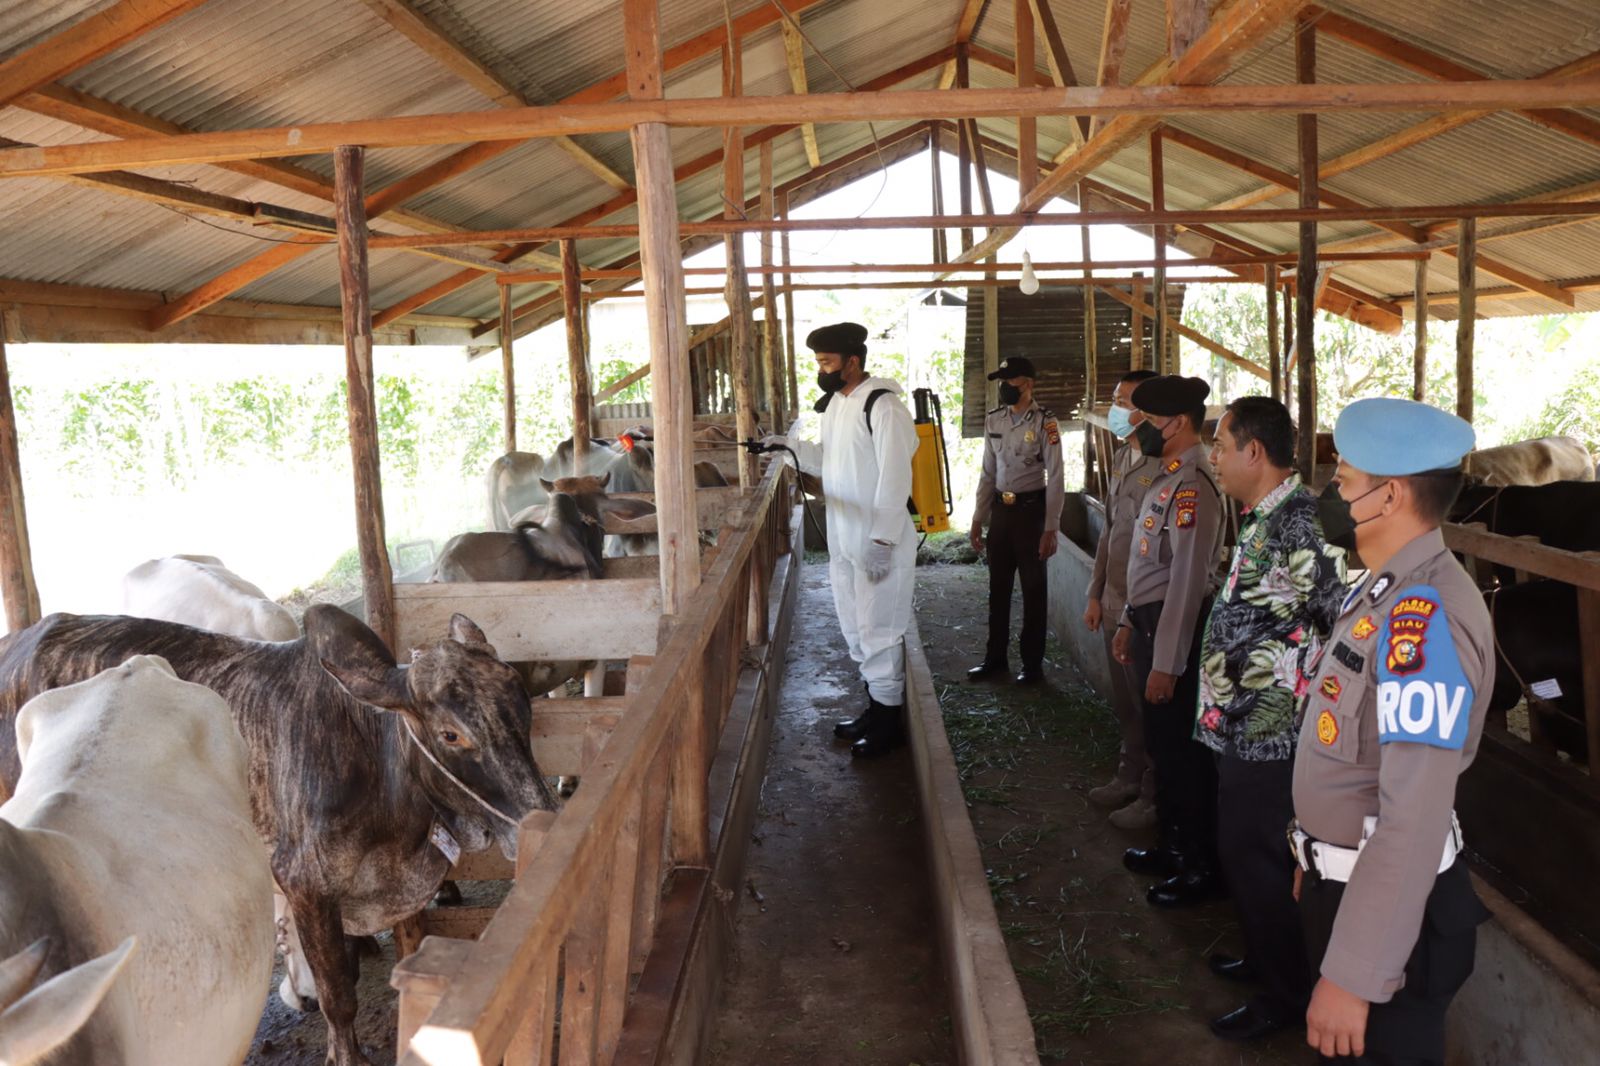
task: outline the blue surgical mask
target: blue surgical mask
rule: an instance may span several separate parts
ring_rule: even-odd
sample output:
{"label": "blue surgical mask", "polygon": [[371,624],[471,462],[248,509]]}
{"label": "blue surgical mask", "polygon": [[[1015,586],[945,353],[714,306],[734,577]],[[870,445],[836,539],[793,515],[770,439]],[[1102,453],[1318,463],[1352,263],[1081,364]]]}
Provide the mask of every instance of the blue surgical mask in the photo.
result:
{"label": "blue surgical mask", "polygon": [[1126,439],[1133,433],[1134,428],[1131,422],[1131,415],[1128,410],[1119,406],[1114,405],[1110,408],[1107,418],[1108,424],[1110,429],[1118,439]]}

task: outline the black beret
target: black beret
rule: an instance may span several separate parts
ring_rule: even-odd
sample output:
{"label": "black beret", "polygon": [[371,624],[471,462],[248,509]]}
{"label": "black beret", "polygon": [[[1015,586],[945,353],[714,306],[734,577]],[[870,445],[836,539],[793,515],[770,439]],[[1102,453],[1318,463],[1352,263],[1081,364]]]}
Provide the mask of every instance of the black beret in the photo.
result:
{"label": "black beret", "polygon": [[1147,414],[1162,417],[1172,417],[1190,413],[1203,405],[1210,393],[1210,386],[1203,379],[1176,375],[1165,375],[1145,380],[1139,383],[1134,390],[1131,398],[1134,407]]}
{"label": "black beret", "polygon": [[987,375],[987,380],[1007,380],[1019,377],[1036,378],[1036,371],[1030,360],[1025,357],[1010,357],[1001,362],[995,371]]}
{"label": "black beret", "polygon": [[807,337],[805,343],[814,353],[825,353],[843,356],[866,356],[867,327],[853,322],[841,322],[813,330]]}

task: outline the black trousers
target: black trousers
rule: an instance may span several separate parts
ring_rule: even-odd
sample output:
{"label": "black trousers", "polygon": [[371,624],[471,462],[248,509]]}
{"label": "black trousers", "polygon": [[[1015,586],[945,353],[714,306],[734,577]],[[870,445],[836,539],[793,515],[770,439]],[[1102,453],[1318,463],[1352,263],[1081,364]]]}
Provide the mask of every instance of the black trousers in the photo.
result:
{"label": "black trousers", "polygon": [[1046,562],[1039,558],[1039,547],[1044,533],[1045,513],[1043,490],[1020,497],[1015,504],[1007,505],[996,499],[992,513],[988,541],[990,583],[989,596],[989,629],[985,663],[1004,664],[1008,662],[1011,600],[1014,580],[1020,576],[1023,605],[1023,618],[1020,639],[1021,664],[1026,669],[1039,669],[1043,663],[1046,633],[1047,585]]}
{"label": "black trousers", "polygon": [[[1205,872],[1216,868],[1217,773],[1212,752],[1193,738],[1198,698],[1199,658],[1203,626],[1197,623],[1183,673],[1177,678],[1172,699],[1156,705],[1145,700],[1146,683],[1153,668],[1155,634],[1162,608],[1161,602],[1131,608],[1133,679],[1141,709],[1147,751],[1155,775],[1155,802],[1163,843],[1180,853],[1186,868]],[[1205,619],[1210,605],[1202,605],[1199,617]]]}
{"label": "black trousers", "polygon": [[[1491,916],[1473,891],[1464,861],[1459,861],[1438,876],[1426,903],[1422,927],[1406,965],[1404,986],[1386,1003],[1372,1003],[1368,1017],[1363,1057],[1319,1057],[1322,1063],[1358,1063],[1376,1066],[1441,1066],[1445,1059],[1445,1020],[1451,1000],[1473,971],[1477,926]],[[1307,875],[1303,884],[1300,907],[1309,957],[1319,966],[1329,943],[1345,884]]]}
{"label": "black trousers", "polygon": [[1293,812],[1292,787],[1293,759],[1249,761],[1229,756],[1217,756],[1217,822],[1218,858],[1238,913],[1248,958],[1261,976],[1261,990],[1253,1003],[1259,1011],[1290,1026],[1302,1022],[1312,986],[1301,920],[1293,896],[1293,862],[1284,833]]}

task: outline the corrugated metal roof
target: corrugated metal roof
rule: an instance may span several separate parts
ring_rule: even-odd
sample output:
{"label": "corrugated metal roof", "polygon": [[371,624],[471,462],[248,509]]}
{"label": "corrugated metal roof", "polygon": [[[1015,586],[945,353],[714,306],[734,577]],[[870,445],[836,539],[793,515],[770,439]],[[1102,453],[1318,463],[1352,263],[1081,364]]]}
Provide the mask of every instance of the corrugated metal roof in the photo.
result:
{"label": "corrugated metal roof", "polygon": [[[490,103],[358,2],[211,0],[63,79],[72,88],[199,130],[486,108]],[[187,218],[159,206],[65,183],[29,179],[0,182],[0,226],[7,278],[185,292],[266,247],[243,223]],[[1600,150],[1511,115],[1496,115],[1328,181],[1327,188],[1370,203],[1521,199],[1600,179]],[[616,74],[624,62],[617,0],[506,4],[500,0],[410,0],[423,13],[529,101],[552,102]],[[1600,49],[1600,6],[1592,0],[1337,0],[1325,6],[1492,76],[1532,76]],[[490,228],[557,223],[612,199],[616,193],[553,143],[532,141],[408,201],[407,208],[459,227]],[[846,80],[857,85],[949,45],[956,7],[905,0],[827,0],[802,12],[805,30]],[[1538,277],[1600,275],[1594,223],[1488,241],[1485,251]],[[1284,170],[1296,167],[1295,122],[1286,115],[1182,116],[1174,124]],[[1258,187],[1258,180],[1179,146],[1167,147],[1167,202],[1178,207],[1211,206]],[[109,4],[111,0],[0,0],[0,56],[13,54]],[[337,297],[333,257],[319,251],[249,286],[240,298],[326,305]],[[149,171],[208,191],[327,214],[328,201],[213,167],[177,167]],[[1414,124],[1420,115],[1353,113],[1324,114],[1318,123],[1321,155],[1328,160]],[[1319,79],[1330,82],[1427,80],[1324,33],[1319,41]],[[412,254],[373,256],[374,306],[380,308],[460,270]],[[1093,78],[1105,0],[1050,0],[1080,80]],[[771,24],[744,40],[745,91],[756,96],[789,91],[780,28]],[[1130,82],[1165,50],[1164,12],[1160,4],[1133,5],[1123,79]],[[1287,26],[1235,65],[1228,82],[1269,85],[1294,79]],[[663,39],[670,46],[723,24],[723,0],[674,0],[663,5]],[[372,151],[367,164],[369,188],[378,189],[460,149],[460,145]],[[78,128],[7,107],[0,110],[0,136],[46,145],[98,138]],[[1362,263],[1339,267],[1338,277],[1391,298],[1410,293],[1411,263]],[[1096,179],[1148,199],[1146,148],[1135,144],[1096,172]],[[429,312],[493,318],[496,286],[486,277],[433,303]],[[721,206],[721,175],[715,168],[681,184],[678,199],[684,218],[708,217]],[[720,89],[719,59],[712,53],[669,75],[670,96],[715,95]],[[990,3],[974,42],[1004,56],[1012,53],[1012,4]],[[720,130],[673,130],[673,155],[678,166],[720,148]],[[829,124],[817,128],[825,157],[835,158],[870,142],[864,126]],[[624,177],[633,172],[626,135],[582,137],[582,144]],[[789,180],[807,169],[798,134],[788,133],[774,143],[776,180]],[[1233,230],[1256,245],[1287,251],[1295,244],[1295,227],[1254,225]],[[602,263],[631,253],[633,241],[582,241],[584,260]],[[1040,151],[1053,154],[1068,146],[1067,118],[1040,120]],[[807,75],[816,93],[844,89],[840,75],[808,52]],[[1550,309],[1548,300],[1485,300],[1486,314]],[[1323,240],[1371,235],[1367,224],[1324,225]],[[1436,291],[1454,287],[1453,262],[1439,255],[1432,271]],[[1005,86],[1012,78],[973,61],[974,85]],[[985,120],[984,133],[1014,145],[1014,122]],[[332,160],[325,154],[294,161],[328,179]],[[906,83],[907,88],[937,85],[936,69]],[[736,0],[735,17],[764,6],[763,0]],[[1600,293],[1584,292],[1579,307],[1600,307]],[[748,189],[754,191],[757,164],[751,152]],[[1042,38],[1034,61],[1045,69]]]}

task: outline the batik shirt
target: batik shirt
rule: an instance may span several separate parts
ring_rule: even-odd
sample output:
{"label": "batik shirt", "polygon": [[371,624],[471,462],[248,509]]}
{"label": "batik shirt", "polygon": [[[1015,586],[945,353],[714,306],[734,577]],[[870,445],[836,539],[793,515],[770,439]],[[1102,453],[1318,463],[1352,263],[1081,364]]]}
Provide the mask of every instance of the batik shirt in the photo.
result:
{"label": "batik shirt", "polygon": [[1218,594],[1203,637],[1196,738],[1218,753],[1252,762],[1293,758],[1298,727],[1299,695],[1303,692],[1305,663],[1312,661],[1333,627],[1346,591],[1345,552],[1324,542],[1313,496],[1303,488],[1298,474],[1292,474],[1243,517],[1227,580]]}

